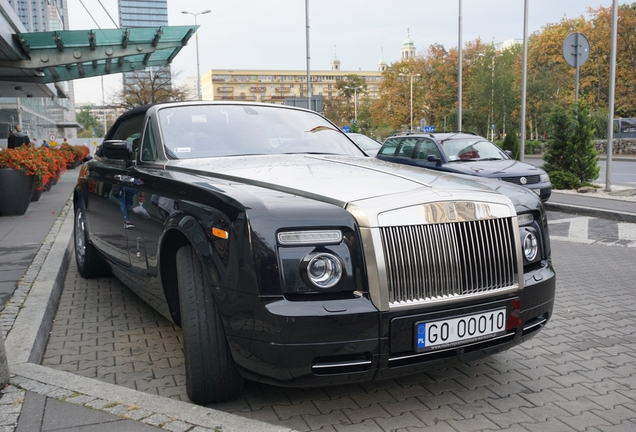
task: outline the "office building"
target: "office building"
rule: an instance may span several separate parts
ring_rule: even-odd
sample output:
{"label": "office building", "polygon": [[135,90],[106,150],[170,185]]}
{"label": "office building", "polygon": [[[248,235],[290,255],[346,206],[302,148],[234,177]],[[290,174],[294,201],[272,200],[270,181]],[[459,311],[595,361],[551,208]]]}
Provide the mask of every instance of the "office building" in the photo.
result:
{"label": "office building", "polygon": [[[73,99],[73,81],[58,82],[51,86],[53,96],[47,97],[35,97],[26,90],[26,86],[16,85],[12,96],[0,95],[0,139],[6,139],[10,130],[19,123],[31,138],[37,137],[40,141],[54,135],[60,138],[64,137],[71,138],[76,136],[78,125],[75,118],[75,109]],[[67,30],[67,2],[63,0],[8,0],[8,8],[4,5],[3,12],[7,18],[11,15],[19,17],[19,23],[12,20],[16,31],[23,33]]]}
{"label": "office building", "polygon": [[[118,0],[119,20],[120,28],[139,27],[159,27],[168,25],[168,17],[167,0]],[[171,82],[171,71],[170,66],[164,66],[162,67],[153,67],[147,68],[138,72],[127,72],[123,74],[123,85],[126,89],[128,79],[129,84],[134,85],[134,82],[145,81],[148,77],[152,78],[152,74],[157,74],[157,78],[162,75],[161,82]]]}
{"label": "office building", "polygon": [[[216,69],[205,71],[201,78],[202,100],[240,100],[279,104],[284,104],[286,99],[307,98],[307,70],[277,70],[269,69],[247,70],[222,70]],[[334,53],[334,57],[331,61],[331,70],[312,70],[310,74],[311,78],[311,96],[321,96],[325,99],[339,96],[335,86],[338,81],[345,79],[346,75],[356,75],[364,78],[367,86],[367,94],[370,99],[379,99],[379,85],[382,80],[382,73],[387,70],[388,66],[383,57],[378,61],[376,71],[342,70],[341,62]],[[408,35],[401,48],[401,60],[414,59],[416,47]]]}

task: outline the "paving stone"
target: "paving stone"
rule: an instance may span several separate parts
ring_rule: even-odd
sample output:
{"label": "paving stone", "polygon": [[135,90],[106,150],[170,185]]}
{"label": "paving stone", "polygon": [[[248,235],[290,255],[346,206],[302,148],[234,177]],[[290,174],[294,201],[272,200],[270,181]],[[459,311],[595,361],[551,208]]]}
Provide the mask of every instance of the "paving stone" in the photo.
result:
{"label": "paving stone", "polygon": [[407,387],[401,386],[390,388],[386,390],[396,401],[403,401],[409,398],[421,396],[430,396],[431,392],[425,388],[420,385],[416,384]]}
{"label": "paving stone", "polygon": [[337,432],[387,432],[376,423],[372,420],[366,420],[360,424],[348,425],[336,425],[335,428]]}
{"label": "paving stone", "polygon": [[391,415],[379,404],[373,404],[366,407],[362,407],[358,409],[342,409],[343,413],[349,418],[352,423],[356,424],[365,421],[369,419],[382,418],[389,418]]}
{"label": "paving stone", "polygon": [[276,422],[271,423],[279,426],[288,428],[296,431],[303,432],[309,431],[311,430],[305,421],[302,416],[298,415],[291,418],[285,420],[281,420]]}
{"label": "paving stone", "polygon": [[383,408],[393,416],[402,414],[406,412],[410,412],[416,410],[424,410],[429,409],[421,402],[415,398],[410,398],[403,401],[380,403]]}
{"label": "paving stone", "polygon": [[253,410],[245,412],[241,412],[240,415],[243,417],[260,421],[272,423],[281,420],[272,407],[265,407],[259,410]]}
{"label": "paving stone", "polygon": [[327,414],[309,415],[304,415],[302,416],[305,421],[311,430],[321,430],[325,427],[334,427],[338,425],[349,425],[352,423],[345,414],[341,411],[333,411]]}
{"label": "paving stone", "polygon": [[464,419],[474,418],[476,416],[486,413],[490,413],[495,414],[500,412],[498,409],[484,400],[480,400],[472,403],[463,404],[459,405],[455,404],[450,404],[450,407],[455,411],[461,414]]}
{"label": "paving stone", "polygon": [[535,420],[526,414],[518,410],[510,411],[506,413],[484,413],[484,416],[488,419],[493,422],[499,427],[506,430],[515,425],[519,425],[521,423],[531,423]]}
{"label": "paving stone", "polygon": [[314,404],[318,409],[321,413],[326,414],[330,412],[335,410],[352,409],[357,409],[358,406],[349,395],[335,399],[324,400],[320,399],[314,400]]}
{"label": "paving stone", "polygon": [[575,432],[576,430],[558,420],[559,419],[551,418],[546,421],[539,423],[522,423],[521,425],[527,429],[531,432]]}
{"label": "paving stone", "polygon": [[307,414],[316,415],[320,414],[319,410],[315,406],[312,401],[305,401],[298,404],[288,405],[274,405],[273,408],[281,420],[286,420],[292,417]]}
{"label": "paving stone", "polygon": [[452,404],[461,404],[466,403],[452,392],[447,392],[440,395],[429,396],[423,397],[417,397],[423,403],[430,409],[436,409],[442,406]]}
{"label": "paving stone", "polygon": [[401,428],[414,427],[424,427],[425,425],[420,419],[411,412],[409,412],[396,416],[392,416],[388,418],[374,418],[375,422],[383,429],[388,431],[397,429]]}
{"label": "paving stone", "polygon": [[189,424],[182,421],[173,421],[163,425],[162,428],[163,429],[174,432],[185,432],[189,431],[192,427],[193,426]]}
{"label": "paving stone", "polygon": [[412,413],[419,418],[425,425],[430,426],[434,426],[440,422],[442,422],[453,419],[458,420],[462,420],[466,418],[463,415],[456,411],[450,406],[443,406],[439,408],[432,410],[416,410]]}
{"label": "paving stone", "polygon": [[172,421],[171,418],[162,414],[154,414],[146,418],[142,419],[142,422],[148,424],[155,426],[160,426],[169,422]]}

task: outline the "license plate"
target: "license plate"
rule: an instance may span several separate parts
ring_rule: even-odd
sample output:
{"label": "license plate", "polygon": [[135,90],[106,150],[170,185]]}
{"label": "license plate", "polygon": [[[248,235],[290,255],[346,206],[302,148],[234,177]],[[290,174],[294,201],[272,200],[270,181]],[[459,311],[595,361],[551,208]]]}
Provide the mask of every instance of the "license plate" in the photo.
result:
{"label": "license plate", "polygon": [[421,352],[447,348],[494,337],[504,333],[506,329],[507,313],[505,308],[463,316],[428,322],[417,322],[415,325],[415,347],[417,352]]}

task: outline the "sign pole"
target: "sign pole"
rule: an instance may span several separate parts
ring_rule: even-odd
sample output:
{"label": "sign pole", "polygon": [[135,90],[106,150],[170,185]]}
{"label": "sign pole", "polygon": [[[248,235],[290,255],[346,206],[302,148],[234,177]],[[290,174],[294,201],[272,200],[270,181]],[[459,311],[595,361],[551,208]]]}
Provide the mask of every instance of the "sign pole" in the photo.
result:
{"label": "sign pole", "polygon": [[616,57],[617,27],[617,0],[613,0],[612,15],[611,43],[610,58],[609,100],[608,101],[608,120],[607,127],[608,131],[606,167],[606,178],[605,191],[609,193],[612,189],[611,180],[611,168],[613,152],[613,121],[614,115],[615,81]]}
{"label": "sign pole", "polygon": [[579,38],[580,33],[577,32],[575,39],[575,48],[574,52],[575,60],[574,59],[576,71],[575,80],[575,104],[578,104],[579,88],[579,67],[580,69],[579,60],[580,55],[579,50],[580,49]]}

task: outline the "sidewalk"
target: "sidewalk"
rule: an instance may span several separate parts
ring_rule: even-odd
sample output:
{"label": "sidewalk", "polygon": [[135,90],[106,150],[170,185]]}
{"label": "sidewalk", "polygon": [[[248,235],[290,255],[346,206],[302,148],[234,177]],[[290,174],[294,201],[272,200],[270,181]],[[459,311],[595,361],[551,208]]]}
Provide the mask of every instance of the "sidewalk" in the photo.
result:
{"label": "sidewalk", "polygon": [[[72,202],[69,198],[80,168],[67,172],[56,186],[36,203],[32,203],[24,216],[0,217],[0,326],[5,343],[11,376],[10,383],[0,393],[0,432],[65,430],[70,431],[90,430],[95,431],[145,431],[160,430],[201,432],[208,431],[291,431],[289,429],[176,400],[137,391],[46,367],[40,365],[69,261],[72,257],[72,240],[73,218]],[[581,214],[636,223],[636,202],[631,202],[566,194],[555,192],[546,206],[550,210]]]}

